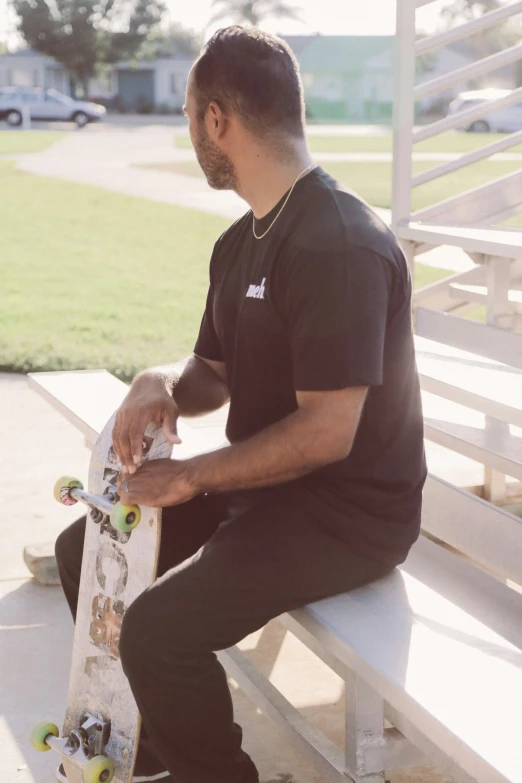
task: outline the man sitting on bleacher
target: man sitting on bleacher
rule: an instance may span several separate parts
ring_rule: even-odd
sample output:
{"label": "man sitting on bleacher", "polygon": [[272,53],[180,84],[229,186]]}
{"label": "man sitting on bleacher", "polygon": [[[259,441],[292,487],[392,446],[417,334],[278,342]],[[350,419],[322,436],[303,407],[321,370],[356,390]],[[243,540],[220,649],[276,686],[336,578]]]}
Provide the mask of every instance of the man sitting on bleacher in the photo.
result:
{"label": "man sitting on bleacher", "polygon": [[[419,534],[422,490],[426,475],[420,397],[411,326],[411,285],[407,265],[395,238],[368,207],[312,163],[305,138],[303,93],[296,60],[285,42],[252,28],[231,27],[215,34],[190,72],[185,111],[199,162],[212,188],[236,190],[252,208],[217,240],[210,264],[210,288],[194,355],[181,373],[170,367],[147,370],[137,375],[115,421],[114,446],[125,468],[120,493],[124,503],[165,507],[159,580],[133,603],[124,617],[120,646],[121,660],[144,721],[135,781],[167,780],[176,783],[255,783],[260,778],[253,762],[241,747],[241,729],[235,724],[226,677],[213,652],[233,645],[280,614],[319,599],[353,589],[381,577],[403,561]],[[195,416],[218,409],[230,399],[227,435],[231,445],[186,461],[160,460],[140,466],[143,432],[151,420],[160,423],[175,444],[177,416]],[[62,582],[73,616],[77,606],[85,517],[60,534],[56,548]]]}

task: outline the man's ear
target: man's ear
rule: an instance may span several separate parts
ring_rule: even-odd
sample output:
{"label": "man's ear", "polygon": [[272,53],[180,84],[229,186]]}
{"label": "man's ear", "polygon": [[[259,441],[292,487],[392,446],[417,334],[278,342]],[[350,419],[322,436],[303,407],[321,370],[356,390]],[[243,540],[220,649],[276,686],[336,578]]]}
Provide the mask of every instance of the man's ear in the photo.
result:
{"label": "man's ear", "polygon": [[226,114],[218,103],[213,100],[208,106],[206,118],[207,128],[208,132],[214,140],[220,140],[224,135],[228,127],[228,118]]}

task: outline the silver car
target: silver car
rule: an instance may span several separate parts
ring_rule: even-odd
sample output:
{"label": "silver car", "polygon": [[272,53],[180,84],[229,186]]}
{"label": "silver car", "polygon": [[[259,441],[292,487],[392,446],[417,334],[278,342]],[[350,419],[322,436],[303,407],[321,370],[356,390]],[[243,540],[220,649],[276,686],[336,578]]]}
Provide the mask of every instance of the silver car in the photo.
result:
{"label": "silver car", "polygon": [[[462,128],[469,132],[477,132],[486,133],[491,131],[496,132],[505,132],[509,133],[522,130],[522,104],[517,104],[492,112]],[[449,114],[454,114],[481,105],[485,106],[495,100],[509,95],[512,91],[492,88],[460,93],[452,102],[449,107]]]}
{"label": "silver car", "polygon": [[22,112],[24,107],[28,107],[31,120],[52,121],[72,121],[82,128],[90,122],[98,121],[103,118],[106,113],[105,107],[94,103],[75,100],[53,89],[6,87],[0,89],[0,120],[5,120],[10,126],[18,126],[22,124]]}

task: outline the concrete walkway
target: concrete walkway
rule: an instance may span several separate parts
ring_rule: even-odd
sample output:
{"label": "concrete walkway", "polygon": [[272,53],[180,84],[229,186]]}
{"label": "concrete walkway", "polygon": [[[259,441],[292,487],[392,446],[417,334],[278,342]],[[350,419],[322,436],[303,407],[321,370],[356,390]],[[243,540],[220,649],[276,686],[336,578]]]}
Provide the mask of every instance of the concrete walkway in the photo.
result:
{"label": "concrete walkway", "polygon": [[61,722],[66,695],[72,636],[72,624],[60,588],[42,588],[30,579],[22,557],[24,545],[55,539],[60,530],[77,516],[76,510],[58,505],[51,494],[57,476],[69,473],[85,477],[89,456],[79,434],[45,402],[29,390],[25,376],[0,374],[0,426],[3,447],[0,453],[0,496],[9,515],[4,520],[2,543],[0,550],[0,667],[1,677],[0,700],[0,780],[4,783],[52,783],[55,764],[52,754],[37,754],[28,746],[28,732],[36,721],[46,719]]}
{"label": "concrete walkway", "polygon": [[235,220],[248,209],[244,202],[232,191],[214,191],[209,188],[204,179],[174,175],[160,171],[136,167],[141,163],[150,163],[170,160],[169,155],[174,148],[172,129],[164,126],[152,126],[92,132],[73,133],[41,153],[19,156],[15,159],[22,170],[41,176],[53,177],[97,186],[128,195],[147,198],[154,201],[189,207],[216,214]]}
{"label": "concrete walkway", "polygon": [[[182,175],[145,168],[149,164],[196,162],[193,150],[177,148],[174,144],[172,129],[164,126],[147,126],[135,128],[101,130],[97,128],[91,132],[71,133],[64,139],[40,153],[14,156],[21,170],[41,176],[53,177],[98,186],[114,191],[155,201],[189,207],[236,220],[249,209],[248,205],[232,191],[213,191],[203,178]],[[327,153],[314,156],[318,162],[339,160],[366,161],[366,155],[335,155]],[[390,218],[390,210],[376,209],[388,223]]]}

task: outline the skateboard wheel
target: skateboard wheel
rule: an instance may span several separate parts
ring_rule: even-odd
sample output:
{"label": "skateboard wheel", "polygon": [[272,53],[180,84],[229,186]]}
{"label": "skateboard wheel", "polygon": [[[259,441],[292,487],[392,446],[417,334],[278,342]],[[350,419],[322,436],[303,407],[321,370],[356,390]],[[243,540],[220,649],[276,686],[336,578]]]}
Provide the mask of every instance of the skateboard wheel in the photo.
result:
{"label": "skateboard wheel", "polygon": [[88,761],[84,769],[83,775],[84,783],[110,783],[114,775],[114,763],[107,757],[102,755],[98,755]]}
{"label": "skateboard wheel", "polygon": [[47,736],[51,735],[59,737],[59,729],[55,724],[44,721],[41,721],[32,728],[29,739],[31,746],[36,750],[44,753],[52,748],[45,741]]}
{"label": "skateboard wheel", "polygon": [[70,496],[69,492],[71,488],[76,488],[83,489],[83,484],[78,479],[66,476],[64,476],[57,480],[54,486],[54,496],[57,501],[65,505],[73,505],[78,502]]}
{"label": "skateboard wheel", "polygon": [[111,525],[116,529],[123,532],[127,532],[136,528],[140,521],[141,517],[141,511],[139,506],[126,506],[119,502],[114,505],[110,517]]}

